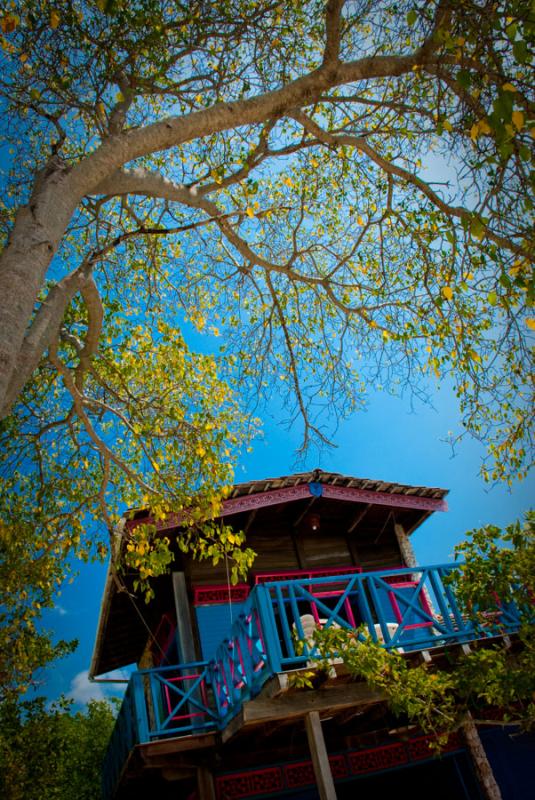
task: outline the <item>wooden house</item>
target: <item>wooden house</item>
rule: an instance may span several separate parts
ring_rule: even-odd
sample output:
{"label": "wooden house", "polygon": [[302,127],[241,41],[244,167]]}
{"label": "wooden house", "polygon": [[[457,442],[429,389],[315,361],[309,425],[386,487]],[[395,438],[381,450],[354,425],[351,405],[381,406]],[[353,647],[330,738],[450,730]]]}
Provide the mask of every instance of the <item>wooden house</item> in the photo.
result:
{"label": "wooden house", "polygon": [[[367,630],[369,637],[413,660],[444,658],[448,652],[466,650],[476,635],[473,625],[460,614],[452,590],[444,580],[452,565],[417,566],[409,536],[434,512],[446,512],[445,490],[354,478],[318,471],[237,485],[223,505],[221,518],[235,529],[247,532],[247,544],[258,554],[247,582],[231,586],[225,562],[194,561],[177,550],[171,573],[156,580],[156,598],[147,606],[133,597],[131,576],[126,576],[126,592],[109,571],[90,674],[95,677],[135,663],[107,754],[104,772],[105,798],[129,798],[153,793],[162,798],[226,800],[233,798],[346,798],[395,789],[398,797],[413,796],[416,779],[420,792],[433,792],[433,799],[483,797],[463,741],[453,736],[441,758],[434,758],[426,736],[392,717],[381,698],[363,682],[353,682],[337,658],[311,687],[301,687],[297,677],[315,665],[314,629],[333,626]],[[174,543],[181,534],[180,519],[159,526]],[[512,613],[502,619],[500,633],[515,633],[519,622]],[[127,523],[130,528],[145,519],[141,513]]]}

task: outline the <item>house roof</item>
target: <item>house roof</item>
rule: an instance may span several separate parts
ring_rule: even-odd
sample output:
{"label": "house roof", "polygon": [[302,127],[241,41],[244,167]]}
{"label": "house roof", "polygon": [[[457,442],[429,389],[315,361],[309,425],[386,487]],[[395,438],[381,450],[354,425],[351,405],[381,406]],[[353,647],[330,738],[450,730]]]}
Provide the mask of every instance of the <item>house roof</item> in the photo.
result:
{"label": "house roof", "polygon": [[[449,490],[435,487],[415,486],[349,476],[318,470],[236,484],[222,506],[220,517],[233,517],[267,507],[301,501],[312,496],[321,496],[326,501],[343,501],[347,503],[401,509],[412,515],[407,532],[412,533],[432,512],[448,510],[444,498]],[[140,655],[130,657],[132,647],[125,642],[124,660],[120,664],[117,656],[106,655],[104,644],[107,639],[118,636],[119,631],[113,623],[115,619],[128,618],[130,627],[128,642],[147,640],[148,632],[143,630],[142,615],[136,610],[128,592],[120,591],[120,584],[110,566],[102,603],[94,651],[89,675],[98,675],[130,662]],[[119,551],[124,540],[124,528],[132,529],[135,525],[150,520],[146,511],[141,510],[134,513],[131,519],[123,527],[117,538],[116,545]],[[177,514],[157,523],[158,531],[179,530],[182,518]],[[115,650],[121,649],[118,642]]]}
{"label": "house roof", "polygon": [[317,469],[312,471],[273,478],[249,481],[235,485],[229,498],[238,497],[316,482],[329,486],[337,486],[387,494],[427,498],[442,500],[448,493],[447,489],[408,485],[365,478],[360,478],[348,476],[339,473],[327,472]]}

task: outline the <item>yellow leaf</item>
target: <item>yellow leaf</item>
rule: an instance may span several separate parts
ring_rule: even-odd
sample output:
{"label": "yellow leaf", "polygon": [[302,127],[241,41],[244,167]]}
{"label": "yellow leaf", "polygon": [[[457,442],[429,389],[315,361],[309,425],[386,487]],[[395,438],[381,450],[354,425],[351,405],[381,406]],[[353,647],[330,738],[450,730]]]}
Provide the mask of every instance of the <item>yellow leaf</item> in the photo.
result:
{"label": "yellow leaf", "polygon": [[449,120],[445,120],[443,124],[443,128],[449,132],[453,131],[453,127],[450,121]]}
{"label": "yellow leaf", "polygon": [[476,141],[479,135],[479,126],[476,122],[471,128],[470,131],[470,136],[472,140],[472,141]]}
{"label": "yellow leaf", "polygon": [[515,92],[517,91],[516,87],[510,83],[505,83],[502,87],[502,88],[504,91]]}
{"label": "yellow leaf", "polygon": [[251,218],[254,218],[255,216],[254,210],[250,207],[249,206],[246,210],[246,214]]}
{"label": "yellow leaf", "polygon": [[314,158],[312,158],[311,161],[311,165],[315,168],[317,168],[319,166],[319,162]]}
{"label": "yellow leaf", "polygon": [[293,182],[292,182],[291,178],[288,177],[284,179],[284,183],[289,187],[291,187],[293,186]]}
{"label": "yellow leaf", "polygon": [[533,331],[535,331],[535,318],[527,318],[526,320],[526,324],[529,329]]}
{"label": "yellow leaf", "polygon": [[513,124],[518,131],[522,129],[525,120],[524,115],[521,111],[515,110],[512,114],[512,120]]}
{"label": "yellow leaf", "polygon": [[52,10],[50,16],[50,27],[54,29],[55,29],[59,26],[60,22],[60,16],[57,10]]}
{"label": "yellow leaf", "polygon": [[357,218],[357,222],[359,225],[363,225],[364,223],[362,216],[359,215]]}
{"label": "yellow leaf", "polygon": [[444,298],[448,300],[449,301],[451,301],[453,296],[453,290],[450,286],[446,286],[442,288],[441,292]]}
{"label": "yellow leaf", "polygon": [[1,24],[2,32],[6,34],[13,32],[17,26],[19,22],[19,17],[13,14],[8,14],[2,18]]}

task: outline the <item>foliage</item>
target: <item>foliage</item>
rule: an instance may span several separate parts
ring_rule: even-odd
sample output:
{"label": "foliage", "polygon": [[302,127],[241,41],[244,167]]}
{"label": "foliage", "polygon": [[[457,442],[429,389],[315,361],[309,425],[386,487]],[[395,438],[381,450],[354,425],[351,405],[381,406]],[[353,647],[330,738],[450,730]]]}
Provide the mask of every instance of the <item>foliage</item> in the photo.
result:
{"label": "foliage", "polygon": [[65,575],[65,566],[55,553],[34,536],[34,529],[24,523],[24,510],[16,499],[12,496],[12,512],[21,514],[18,523],[10,527],[0,521],[0,584],[2,588],[2,597],[0,603],[0,702],[16,700],[39,675],[39,670],[55,659],[63,657],[74,649],[76,642],[61,641],[54,643],[50,634],[39,629],[39,619],[43,609],[53,607],[56,593]]}
{"label": "foliage", "polygon": [[492,607],[499,596],[501,603],[515,603],[518,607],[529,611],[535,595],[535,510],[526,513],[524,522],[516,521],[502,530],[498,526],[490,525],[468,532],[469,539],[454,548],[457,556],[462,558],[455,584],[456,595],[464,610],[472,616],[480,609]]}
{"label": "foliage", "polygon": [[[10,537],[20,536],[36,588],[46,563],[55,583],[70,552],[85,558],[105,554],[117,517],[126,507],[149,510],[154,520],[195,507],[196,523],[214,518],[233,476],[234,460],[255,429],[249,415],[278,391],[290,424],[301,420],[304,447],[330,440],[325,424],[353,411],[380,386],[426,398],[436,382],[448,377],[456,387],[466,430],[486,442],[491,458],[483,474],[492,480],[524,476],[531,460],[531,381],[533,180],[533,87],[530,61],[534,24],[529,0],[473,1],[381,0],[288,2],[127,0],[13,0],[0,17],[0,100],[5,159],[2,175],[0,282],[0,446],[5,453],[0,518]],[[230,559],[235,578],[253,555],[195,523],[185,540],[199,556]],[[143,589],[171,557],[150,528],[127,543]],[[94,528],[95,517],[105,520],[106,531]]]}
{"label": "foliage", "polygon": [[384,649],[379,642],[373,642],[366,632],[326,629],[316,633],[317,643],[325,660],[332,652],[342,659],[353,676],[367,681],[371,687],[382,692],[389,707],[394,712],[418,724],[424,732],[436,734],[439,747],[447,741],[448,734],[460,727],[470,712],[477,721],[485,721],[497,707],[503,714],[503,720],[516,722],[527,729],[535,728],[535,661],[534,622],[532,606],[534,576],[533,561],[535,550],[535,516],[530,512],[523,527],[518,521],[502,532],[496,525],[470,532],[468,541],[458,547],[466,559],[456,576],[454,583],[456,595],[472,618],[479,611],[481,624],[488,623],[488,609],[496,609],[497,596],[507,601],[516,601],[524,612],[523,627],[519,634],[520,647],[507,648],[500,642],[489,647],[480,647],[450,660],[447,666],[437,666],[436,661],[413,664],[402,654]]}
{"label": "foliage", "polygon": [[114,723],[114,714],[109,704],[102,701],[91,701],[83,712],[72,713],[69,701],[63,699],[47,708],[43,697],[21,703],[4,703],[0,708],[0,793],[7,800],[101,800],[101,763]]}

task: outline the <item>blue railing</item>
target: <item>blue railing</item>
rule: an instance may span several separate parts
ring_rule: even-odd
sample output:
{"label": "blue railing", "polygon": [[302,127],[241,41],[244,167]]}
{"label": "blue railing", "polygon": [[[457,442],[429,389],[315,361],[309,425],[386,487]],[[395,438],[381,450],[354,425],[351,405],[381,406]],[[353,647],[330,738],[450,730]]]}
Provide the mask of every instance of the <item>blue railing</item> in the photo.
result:
{"label": "blue railing", "polygon": [[105,764],[105,797],[110,797],[131,749],[137,744],[168,736],[186,736],[224,729],[246,701],[256,696],[269,678],[280,672],[305,666],[319,656],[313,636],[316,629],[334,627],[358,630],[361,641],[369,637],[390,651],[409,652],[516,632],[521,624],[519,612],[512,604],[497,605],[485,615],[473,619],[462,615],[449,578],[459,565],[436,565],[323,577],[273,581],[255,586],[226,638],[221,643],[213,660],[142,670],[132,675],[109,746]]}
{"label": "blue railing", "polygon": [[104,798],[111,797],[120,777],[121,773],[130,753],[136,744],[147,741],[148,733],[148,723],[146,718],[144,693],[139,673],[134,673],[131,677],[121,705],[104,759],[102,771],[102,785]]}

